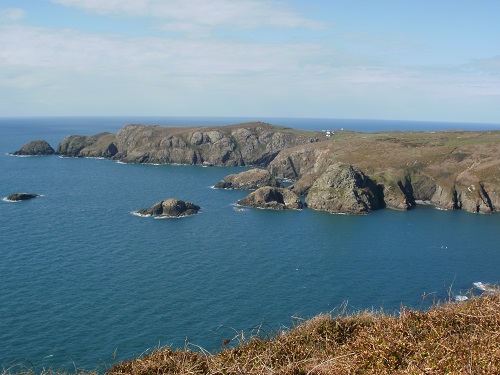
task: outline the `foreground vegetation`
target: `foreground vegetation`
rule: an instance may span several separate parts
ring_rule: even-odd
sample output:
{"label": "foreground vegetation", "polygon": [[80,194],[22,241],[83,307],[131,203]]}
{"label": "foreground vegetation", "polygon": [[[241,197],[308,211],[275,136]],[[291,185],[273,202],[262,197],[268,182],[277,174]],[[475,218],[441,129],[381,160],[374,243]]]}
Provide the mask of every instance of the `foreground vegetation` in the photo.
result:
{"label": "foreground vegetation", "polygon": [[318,374],[500,374],[500,294],[474,297],[465,302],[452,302],[423,311],[416,311],[403,308],[395,315],[370,312],[362,312],[355,314],[320,315],[299,325],[291,330],[277,333],[271,338],[254,337],[233,348],[227,348],[214,355],[203,351],[159,349],[143,357],[115,365],[106,372],[110,375],[135,374],[286,374],[293,375]]}

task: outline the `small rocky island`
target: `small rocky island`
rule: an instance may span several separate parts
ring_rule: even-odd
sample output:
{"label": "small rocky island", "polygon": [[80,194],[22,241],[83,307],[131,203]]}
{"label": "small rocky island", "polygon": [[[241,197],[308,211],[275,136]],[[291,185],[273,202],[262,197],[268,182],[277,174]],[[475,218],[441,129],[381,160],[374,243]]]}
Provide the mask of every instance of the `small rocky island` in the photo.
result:
{"label": "small rocky island", "polygon": [[214,188],[221,189],[230,189],[253,190],[266,186],[277,187],[282,187],[280,183],[265,169],[252,169],[237,174],[233,174],[229,175],[215,185]]}
{"label": "small rocky island", "polygon": [[9,195],[6,199],[7,201],[16,202],[28,200],[39,197],[40,196],[39,194],[25,193],[16,193]]}
{"label": "small rocky island", "polygon": [[303,205],[298,195],[288,189],[265,186],[258,189],[250,194],[245,198],[238,201],[237,204],[242,206],[254,208],[269,209],[279,210],[292,209],[297,210],[303,208]]}
{"label": "small rocky island", "polygon": [[161,218],[178,218],[192,215],[197,214],[201,207],[190,202],[186,202],[179,199],[171,198],[169,199],[158,202],[151,207],[146,209],[142,209],[134,212],[134,214],[147,217],[151,216]]}
{"label": "small rocky island", "polygon": [[17,151],[13,152],[12,155],[19,156],[40,156],[51,155],[55,154],[55,150],[51,147],[49,143],[43,140],[35,140],[28,143],[23,146]]}

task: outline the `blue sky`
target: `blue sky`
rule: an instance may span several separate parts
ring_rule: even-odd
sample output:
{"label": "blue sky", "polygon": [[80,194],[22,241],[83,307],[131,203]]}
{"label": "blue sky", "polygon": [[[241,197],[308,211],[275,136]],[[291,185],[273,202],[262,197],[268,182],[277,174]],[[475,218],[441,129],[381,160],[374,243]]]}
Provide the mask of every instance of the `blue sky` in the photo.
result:
{"label": "blue sky", "polygon": [[0,0],[0,116],[47,115],[121,115],[309,117],[419,120],[500,123],[500,1],[496,0],[329,0],[60,0]]}

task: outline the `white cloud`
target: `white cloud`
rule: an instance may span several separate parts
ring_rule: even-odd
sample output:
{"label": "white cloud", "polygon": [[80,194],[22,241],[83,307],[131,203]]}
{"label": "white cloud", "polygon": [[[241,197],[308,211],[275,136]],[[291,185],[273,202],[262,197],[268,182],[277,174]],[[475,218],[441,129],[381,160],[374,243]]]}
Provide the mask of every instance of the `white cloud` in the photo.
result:
{"label": "white cloud", "polygon": [[280,45],[260,44],[245,44],[217,41],[205,41],[144,37],[131,38],[82,33],[74,30],[53,30],[35,27],[14,25],[0,28],[0,65],[21,66],[35,68],[62,68],[75,71],[80,70],[93,70],[108,71],[112,73],[135,72],[145,75],[158,74],[173,75],[224,75],[287,72],[294,69],[302,61],[322,53],[320,47],[308,44],[284,44]]}
{"label": "white cloud", "polygon": [[159,28],[171,31],[184,32],[198,34],[206,34],[217,28],[250,29],[265,27],[292,28],[306,28],[310,29],[323,28],[324,24],[302,17],[291,9],[287,1],[243,0],[171,0],[167,1],[158,0],[50,0],[55,3],[84,10],[102,15],[115,15],[129,17],[151,17],[161,24]]}
{"label": "white cloud", "polygon": [[0,9],[0,22],[15,22],[20,20],[24,18],[25,16],[25,12],[23,9],[17,8],[9,8],[5,9]]}

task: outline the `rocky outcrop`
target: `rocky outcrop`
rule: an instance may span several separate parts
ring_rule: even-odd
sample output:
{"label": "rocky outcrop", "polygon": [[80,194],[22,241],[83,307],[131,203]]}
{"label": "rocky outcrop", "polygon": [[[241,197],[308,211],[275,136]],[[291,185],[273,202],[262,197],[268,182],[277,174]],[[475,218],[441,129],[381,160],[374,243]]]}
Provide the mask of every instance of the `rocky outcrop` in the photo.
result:
{"label": "rocky outcrop", "polygon": [[255,208],[270,209],[280,210],[289,209],[302,209],[303,205],[299,197],[293,192],[284,188],[262,187],[251,193],[245,198],[237,202],[238,205]]}
{"label": "rocky outcrop", "polygon": [[361,214],[385,207],[381,194],[380,188],[371,180],[367,177],[358,169],[350,165],[346,165],[341,163],[331,165],[319,178],[317,178],[307,194],[306,201],[307,206],[312,209],[326,211],[333,213],[342,213]]}
{"label": "rocky outcrop", "polygon": [[108,133],[102,133],[92,136],[83,136],[75,135],[67,137],[58,144],[57,153],[63,156],[74,157],[98,157],[111,158],[117,154],[118,150],[115,144],[115,135]]}
{"label": "rocky outcrop", "polygon": [[12,194],[7,197],[6,200],[14,202],[21,201],[23,201],[39,197],[40,196],[39,194],[23,193],[14,193],[16,194]]}
{"label": "rocky outcrop", "polygon": [[279,152],[285,148],[318,141],[325,138],[323,134],[312,132],[301,132],[274,126],[259,121],[231,126],[187,128],[188,127],[166,127],[139,125],[128,125],[121,129],[116,135],[104,133],[93,136],[71,136],[62,141],[57,149],[62,156],[105,157],[129,163],[182,164],[230,166],[242,166],[246,165],[267,166],[276,156]]}
{"label": "rocky outcrop", "polygon": [[277,187],[281,187],[281,185],[267,170],[261,169],[253,169],[236,174],[229,175],[215,185],[214,188],[223,189],[231,189],[254,190],[264,186]]}
{"label": "rocky outcrop", "polygon": [[197,214],[201,207],[190,202],[185,202],[181,200],[172,198],[170,199],[164,200],[157,203],[151,207],[147,209],[142,209],[135,212],[137,214],[141,216],[168,217],[174,218],[177,217],[183,217],[192,215]]}
{"label": "rocky outcrop", "polygon": [[12,153],[13,155],[22,156],[37,156],[54,155],[55,151],[50,145],[49,143],[43,140],[34,140],[21,147],[19,150]]}

